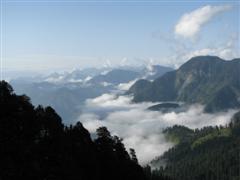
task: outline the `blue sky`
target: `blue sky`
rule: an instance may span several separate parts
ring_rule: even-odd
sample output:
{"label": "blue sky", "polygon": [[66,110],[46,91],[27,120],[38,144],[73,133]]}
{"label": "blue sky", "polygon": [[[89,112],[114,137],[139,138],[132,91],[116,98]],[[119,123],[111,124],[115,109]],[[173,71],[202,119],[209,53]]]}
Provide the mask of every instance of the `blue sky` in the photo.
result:
{"label": "blue sky", "polygon": [[[114,65],[121,64],[138,64],[152,62],[150,63],[167,65],[176,67],[188,60],[190,56],[205,54],[218,55],[228,59],[239,57],[239,2],[230,1],[226,2],[222,1],[198,1],[192,2],[188,1],[182,2],[172,1],[174,2],[153,1],[149,2],[133,1],[129,2],[125,1],[109,1],[93,2],[79,1],[63,2],[51,0],[42,2],[36,1],[17,1],[3,0],[3,27],[3,68],[7,71],[34,71],[41,72],[93,66],[99,67],[108,64]],[[188,13],[189,17],[181,21],[181,18]],[[189,23],[188,20],[190,16],[191,26],[188,30]],[[196,29],[190,30],[192,26],[196,25]],[[181,29],[176,30],[177,23]]]}

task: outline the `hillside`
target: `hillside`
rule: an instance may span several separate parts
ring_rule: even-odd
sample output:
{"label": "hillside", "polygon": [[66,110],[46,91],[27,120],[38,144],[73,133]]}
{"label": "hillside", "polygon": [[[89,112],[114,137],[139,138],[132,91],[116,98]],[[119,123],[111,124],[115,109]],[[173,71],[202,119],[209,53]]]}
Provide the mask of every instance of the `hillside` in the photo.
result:
{"label": "hillside", "polygon": [[233,118],[231,123],[225,127],[206,127],[202,129],[191,130],[182,126],[175,126],[171,128],[166,129],[164,132],[166,137],[177,145],[166,152],[161,157],[157,158],[151,162],[151,165],[159,169],[155,171],[155,174],[162,175],[166,175],[176,179],[177,180],[210,180],[214,179],[221,180],[236,180],[240,178],[240,174],[239,170],[240,166],[240,159],[239,155],[240,151],[239,146],[240,148],[240,112],[238,112]]}
{"label": "hillside", "polygon": [[142,180],[146,179],[142,168],[138,163],[136,155],[132,148],[128,154],[121,139],[116,136],[112,136],[105,126],[97,129],[97,136],[95,140],[92,140],[88,131],[78,121],[75,125],[67,126],[63,124],[61,119],[54,110],[50,107],[45,108],[41,106],[35,107],[30,103],[30,99],[24,95],[16,95],[10,85],[4,81],[0,81],[0,100],[1,105],[0,118],[0,180],[26,179],[45,180],[101,180],[130,180],[135,179]]}
{"label": "hillside", "polygon": [[116,85],[120,83],[125,83],[135,79],[139,77],[140,75],[139,73],[134,71],[121,69],[113,69],[105,74],[101,74],[92,78],[89,82],[94,84],[103,83],[115,84]]}
{"label": "hillside", "polygon": [[175,103],[171,103],[167,102],[168,103],[163,103],[151,106],[148,108],[146,109],[153,111],[169,112],[172,111],[177,110],[180,106],[180,105]]}
{"label": "hillside", "polygon": [[4,81],[0,81],[1,110],[0,115],[0,179],[4,180],[19,179],[34,179],[41,180],[45,179],[58,180],[75,180],[79,179],[88,180],[93,180],[97,179],[102,180],[129,180],[133,179],[144,180],[210,180],[214,179],[223,180],[237,180],[240,176],[239,172],[240,160],[239,156],[240,148],[240,111],[234,115],[230,124],[224,127],[208,127],[193,130],[183,126],[175,126],[167,128],[163,131],[167,140],[176,143],[174,147],[170,149],[161,156],[152,161],[150,165],[158,169],[151,170],[150,166],[143,168],[139,164],[134,150],[130,148],[130,153],[127,152],[121,138],[116,136],[112,136],[105,126],[97,129],[96,134],[96,139],[92,140],[89,132],[88,132],[79,121],[75,125],[65,126],[56,112],[50,107],[34,106],[30,103],[30,99],[24,95],[16,95],[10,85]]}
{"label": "hillside", "polygon": [[235,108],[240,107],[240,78],[239,74],[240,70],[240,59],[235,59],[230,61],[226,61],[214,56],[199,56],[191,59],[180,67],[180,68],[174,71],[169,72],[151,82],[146,80],[139,80],[129,89],[128,94],[134,94],[134,102],[153,101],[151,102],[164,101],[176,101],[185,102],[189,104],[198,103],[206,105],[205,109],[207,112],[211,112],[225,110],[231,108]]}

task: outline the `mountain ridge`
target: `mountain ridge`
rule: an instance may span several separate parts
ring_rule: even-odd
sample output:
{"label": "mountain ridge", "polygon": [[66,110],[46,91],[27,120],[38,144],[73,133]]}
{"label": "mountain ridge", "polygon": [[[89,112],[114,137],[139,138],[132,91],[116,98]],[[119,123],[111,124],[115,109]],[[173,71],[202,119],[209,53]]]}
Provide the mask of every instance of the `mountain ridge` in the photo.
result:
{"label": "mountain ridge", "polygon": [[204,127],[200,129],[190,129],[184,126],[176,125],[172,127],[166,128],[163,132],[166,138],[176,145],[167,151],[162,155],[154,159],[150,164],[151,166],[156,168],[156,174],[162,174],[173,177],[177,180],[200,180],[205,179],[232,180],[236,180],[240,178],[239,169],[239,158],[237,158],[239,153],[240,123],[240,111],[233,115],[230,123],[224,126],[208,127]]}
{"label": "mountain ridge", "polygon": [[[224,110],[229,108],[233,108],[240,107],[240,78],[239,74],[240,70],[240,60],[239,58],[228,61],[222,59],[216,56],[198,56],[193,58],[192,58],[184,64],[178,69],[174,71],[168,72],[162,76],[156,79],[152,82],[148,82],[145,80],[138,81],[129,89],[128,94],[133,94],[134,98],[133,101],[136,102],[150,101],[154,102],[161,101],[182,101],[190,104],[197,103],[206,105],[206,111],[210,112]],[[233,103],[228,103],[224,106],[225,101]]]}

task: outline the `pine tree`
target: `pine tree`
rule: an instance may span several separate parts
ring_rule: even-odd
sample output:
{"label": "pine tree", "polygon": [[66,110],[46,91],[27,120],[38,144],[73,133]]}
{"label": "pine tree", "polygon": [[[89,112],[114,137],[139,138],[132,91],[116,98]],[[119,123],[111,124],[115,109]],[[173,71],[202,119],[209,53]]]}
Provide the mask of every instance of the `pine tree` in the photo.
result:
{"label": "pine tree", "polygon": [[128,150],[130,150],[130,154],[131,160],[137,164],[138,164],[138,161],[135,150],[131,148]]}

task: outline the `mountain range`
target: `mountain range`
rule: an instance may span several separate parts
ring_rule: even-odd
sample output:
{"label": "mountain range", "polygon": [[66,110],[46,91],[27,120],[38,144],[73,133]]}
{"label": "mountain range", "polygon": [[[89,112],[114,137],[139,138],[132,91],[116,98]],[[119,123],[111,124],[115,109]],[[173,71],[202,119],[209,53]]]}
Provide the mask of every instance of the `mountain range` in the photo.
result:
{"label": "mountain range", "polygon": [[76,69],[72,71],[61,73],[56,72],[46,76],[39,76],[35,78],[19,78],[11,80],[10,82],[14,88],[17,94],[28,94],[31,99],[33,104],[36,105],[41,104],[45,106],[52,106],[60,115],[64,119],[66,123],[70,122],[76,119],[82,111],[82,107],[84,104],[86,99],[94,98],[103,94],[115,92],[122,93],[123,90],[118,87],[122,84],[127,84],[132,81],[139,79],[144,78],[151,80],[156,76],[160,76],[169,71],[173,70],[172,68],[156,65],[148,65],[150,66],[137,68],[133,67],[121,67],[110,69],[112,68],[88,68],[80,70]]}
{"label": "mountain range", "polygon": [[126,94],[133,94],[134,97],[133,101],[135,102],[152,101],[150,102],[167,101],[175,101],[184,102],[190,104],[199,103],[205,105],[205,112],[213,112],[225,110],[231,108],[236,108],[240,107],[240,58],[227,61],[215,56],[198,56],[192,58],[176,70],[168,72],[162,76],[156,79],[152,82],[145,79],[139,80],[133,85],[130,88]]}

